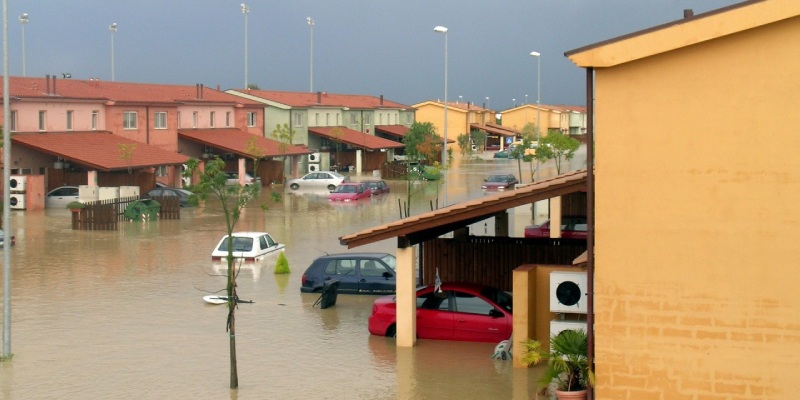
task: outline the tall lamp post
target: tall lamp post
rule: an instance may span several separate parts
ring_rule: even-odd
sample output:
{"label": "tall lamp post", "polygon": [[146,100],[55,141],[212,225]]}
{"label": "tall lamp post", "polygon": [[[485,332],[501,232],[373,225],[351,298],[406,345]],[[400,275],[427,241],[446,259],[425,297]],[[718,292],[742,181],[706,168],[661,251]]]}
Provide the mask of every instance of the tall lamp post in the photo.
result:
{"label": "tall lamp post", "polygon": [[[529,54],[533,57],[536,57],[537,61],[537,98],[536,102],[537,106],[536,131],[536,135],[537,147],[539,146],[540,138],[540,127],[541,123],[540,118],[540,62],[541,56],[539,52],[534,51]],[[537,165],[536,174],[536,181],[539,182],[539,169]]]}
{"label": "tall lamp post", "polygon": [[248,15],[250,11],[249,7],[245,3],[241,3],[240,6],[241,10],[244,15],[244,81],[245,89],[249,88],[248,87]]}
{"label": "tall lamp post", "polygon": [[314,21],[311,17],[307,17],[307,22],[310,28],[310,93],[313,93],[313,46],[314,42],[313,39],[314,25]]}
{"label": "tall lamp post", "polygon": [[436,32],[445,34],[445,45],[444,80],[444,108],[443,137],[444,135],[443,144],[442,156],[443,176],[443,206],[447,206],[447,128],[448,118],[447,114],[448,110],[447,89],[448,66],[447,39],[448,28],[441,26],[436,26],[433,30]]}
{"label": "tall lamp post", "polygon": [[29,16],[26,12],[19,16],[19,22],[21,23],[22,29],[22,37],[21,35],[22,43],[22,70],[23,76],[27,76],[26,71],[26,58],[25,35],[25,27],[29,20]]}
{"label": "tall lamp post", "polygon": [[114,56],[114,37],[118,27],[117,23],[113,23],[109,26],[109,30],[111,33],[111,81],[115,81],[115,66],[114,61],[115,63]]}

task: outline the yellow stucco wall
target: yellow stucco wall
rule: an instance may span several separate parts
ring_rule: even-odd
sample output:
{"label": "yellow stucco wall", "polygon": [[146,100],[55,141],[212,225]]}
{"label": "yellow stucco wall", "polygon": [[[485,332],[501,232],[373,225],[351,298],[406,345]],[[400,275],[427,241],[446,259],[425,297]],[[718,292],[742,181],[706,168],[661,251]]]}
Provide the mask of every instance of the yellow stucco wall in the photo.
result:
{"label": "yellow stucco wall", "polygon": [[[528,105],[505,111],[502,114],[502,125],[514,129],[519,132],[521,132],[527,123],[537,124],[537,110],[535,105]],[[542,136],[545,136],[548,129],[551,125],[551,111],[543,108],[540,109],[538,114],[542,121],[541,128],[540,127]],[[557,127],[558,123],[554,126]]]}
{"label": "yellow stucco wall", "polygon": [[[415,114],[417,122],[431,122],[436,128],[437,132],[440,136],[444,136],[444,108],[442,104],[434,104],[427,102],[413,106],[418,109]],[[449,106],[447,116],[448,123],[447,130],[447,136],[448,140],[456,140],[458,136],[464,133],[468,133],[467,114],[465,110],[459,110],[453,106]]]}
{"label": "yellow stucco wall", "polygon": [[595,303],[596,399],[787,399],[795,397],[800,348],[800,244],[800,156],[800,110],[797,106],[800,78],[800,18],[796,17],[613,67],[596,69],[596,194]]}

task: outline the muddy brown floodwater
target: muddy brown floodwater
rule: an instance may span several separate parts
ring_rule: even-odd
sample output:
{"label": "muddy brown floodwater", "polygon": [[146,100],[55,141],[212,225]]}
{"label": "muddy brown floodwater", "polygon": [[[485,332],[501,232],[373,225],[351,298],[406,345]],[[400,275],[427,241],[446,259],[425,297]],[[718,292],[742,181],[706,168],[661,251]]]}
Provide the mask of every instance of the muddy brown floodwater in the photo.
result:
{"label": "muddy brown floodwater", "polygon": [[[323,254],[349,251],[338,243],[338,237],[400,218],[398,200],[407,198],[405,182],[390,182],[391,193],[354,204],[328,204],[324,193],[282,193],[281,203],[271,203],[266,211],[254,207],[247,209],[235,230],[264,230],[285,244],[291,275],[273,275],[274,258],[242,268],[238,281],[239,296],[255,303],[240,305],[236,315],[239,390],[229,390],[229,343],[226,331],[226,307],[203,303],[201,296],[224,288],[224,269],[210,263],[210,251],[224,233],[223,216],[213,202],[202,208],[184,208],[180,220],[126,223],[116,232],[71,231],[68,210],[11,213],[11,224],[17,243],[11,250],[12,290],[11,361],[0,363],[0,398],[5,400],[70,399],[531,399],[539,369],[512,369],[511,362],[490,359],[495,344],[421,340],[414,348],[396,348],[393,339],[370,336],[366,327],[374,296],[340,295],[334,307],[323,310],[313,306],[319,295],[299,293],[301,275],[314,258]],[[519,173],[515,160],[465,161],[457,160],[448,176],[448,202],[453,203],[484,196],[479,184],[489,173]],[[427,211],[439,192],[435,182],[413,186],[412,214]],[[394,252],[395,241],[388,240],[354,250]],[[473,228],[476,235],[494,231],[486,224]],[[522,227],[532,217],[517,216]],[[267,201],[269,188],[260,199]],[[354,181],[372,177],[353,176]]]}

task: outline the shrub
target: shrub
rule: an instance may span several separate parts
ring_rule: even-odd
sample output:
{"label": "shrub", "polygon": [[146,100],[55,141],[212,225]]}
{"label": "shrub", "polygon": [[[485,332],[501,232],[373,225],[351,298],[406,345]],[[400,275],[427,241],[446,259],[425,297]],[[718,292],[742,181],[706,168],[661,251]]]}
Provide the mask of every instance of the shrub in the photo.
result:
{"label": "shrub", "polygon": [[274,272],[276,274],[286,274],[290,273],[289,264],[284,252],[281,252],[278,257],[276,265]]}

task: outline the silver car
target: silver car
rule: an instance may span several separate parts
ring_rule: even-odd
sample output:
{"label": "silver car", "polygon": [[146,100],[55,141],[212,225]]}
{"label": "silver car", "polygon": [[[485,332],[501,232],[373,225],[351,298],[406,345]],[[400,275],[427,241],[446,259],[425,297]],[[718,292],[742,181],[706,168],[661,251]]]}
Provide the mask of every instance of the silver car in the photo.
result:
{"label": "silver car", "polygon": [[319,171],[306,174],[306,175],[300,178],[292,179],[287,182],[288,187],[293,190],[303,189],[326,188],[329,190],[333,190],[341,183],[349,180],[350,179],[336,172],[330,171]]}
{"label": "silver car", "polygon": [[56,188],[47,193],[45,200],[45,208],[66,208],[66,205],[73,201],[78,201],[79,197],[79,188],[76,186],[63,186]]}

